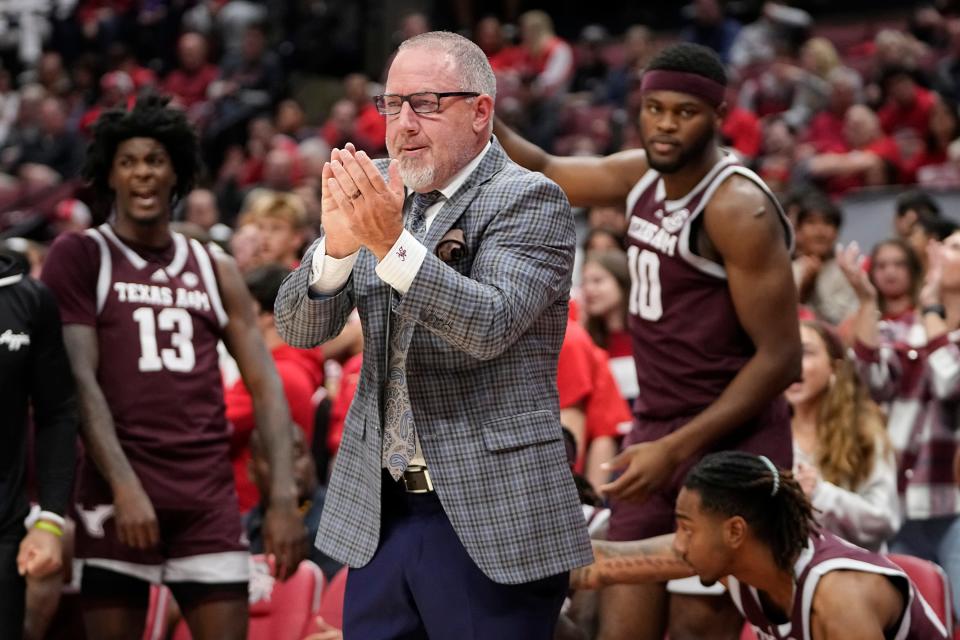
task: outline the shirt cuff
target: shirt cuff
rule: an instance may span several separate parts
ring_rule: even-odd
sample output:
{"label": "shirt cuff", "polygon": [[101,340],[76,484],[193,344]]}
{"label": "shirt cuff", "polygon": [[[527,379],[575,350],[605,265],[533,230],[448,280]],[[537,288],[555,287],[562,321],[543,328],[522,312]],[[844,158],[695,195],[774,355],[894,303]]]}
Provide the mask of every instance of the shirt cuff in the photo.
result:
{"label": "shirt cuff", "polygon": [[325,238],[320,241],[313,255],[312,262],[312,272],[310,287],[314,293],[322,295],[332,295],[338,292],[348,281],[359,252],[355,252],[343,258],[333,258],[325,253]]}
{"label": "shirt cuff", "polygon": [[427,248],[409,232],[405,229],[391,249],[379,263],[376,268],[377,275],[399,293],[404,294],[408,291],[420,268],[427,254]]}

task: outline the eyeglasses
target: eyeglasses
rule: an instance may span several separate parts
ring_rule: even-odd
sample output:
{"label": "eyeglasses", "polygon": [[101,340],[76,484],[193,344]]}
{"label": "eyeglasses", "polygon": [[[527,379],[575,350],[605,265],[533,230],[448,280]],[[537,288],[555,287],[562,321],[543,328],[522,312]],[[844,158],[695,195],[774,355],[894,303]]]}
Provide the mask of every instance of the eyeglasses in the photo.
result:
{"label": "eyeglasses", "polygon": [[379,113],[383,115],[395,115],[400,113],[404,102],[408,102],[415,113],[424,114],[438,112],[440,107],[440,99],[448,97],[477,97],[481,94],[475,92],[420,92],[407,95],[387,94],[374,96],[373,101]]}

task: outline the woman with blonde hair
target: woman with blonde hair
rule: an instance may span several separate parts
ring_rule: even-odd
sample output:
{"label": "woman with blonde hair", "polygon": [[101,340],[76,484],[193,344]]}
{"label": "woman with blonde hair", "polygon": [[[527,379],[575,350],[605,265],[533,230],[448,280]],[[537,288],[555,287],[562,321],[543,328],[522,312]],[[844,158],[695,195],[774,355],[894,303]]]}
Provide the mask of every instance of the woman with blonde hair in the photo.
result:
{"label": "woman with blonde hair", "polygon": [[878,407],[870,398],[867,389],[860,381],[853,363],[846,358],[839,338],[825,324],[811,321],[801,323],[801,339],[803,347],[802,379],[787,389],[786,396],[793,409],[792,423],[796,476],[816,509],[822,526],[849,541],[872,550],[881,550],[886,540],[895,534],[901,522],[896,480],[896,460],[886,433],[884,419]]}

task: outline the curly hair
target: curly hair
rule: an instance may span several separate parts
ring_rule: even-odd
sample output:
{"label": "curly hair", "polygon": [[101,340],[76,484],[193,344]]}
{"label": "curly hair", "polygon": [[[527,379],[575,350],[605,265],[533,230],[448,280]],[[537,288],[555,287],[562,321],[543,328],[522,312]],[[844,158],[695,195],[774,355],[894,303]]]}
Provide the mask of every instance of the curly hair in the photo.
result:
{"label": "curly hair", "polygon": [[805,546],[811,533],[818,530],[810,502],[790,471],[780,469],[776,478],[767,464],[760,456],[740,451],[722,451],[704,456],[690,471],[684,481],[684,488],[698,492],[704,510],[727,517],[740,516],[747,522],[756,537],[770,547],[777,566],[789,572]]}
{"label": "curly hair", "polygon": [[817,449],[815,453],[815,463],[822,477],[835,485],[854,491],[868,478],[878,456],[888,454],[890,445],[881,411],[869,396],[868,391],[858,376],[853,364],[845,355],[843,346],[838,337],[822,323],[815,321],[805,321],[801,325],[814,331],[824,343],[833,370],[833,380],[821,397],[817,421]]}
{"label": "curly hair", "polygon": [[86,159],[82,172],[83,178],[89,182],[96,196],[98,208],[102,214],[113,205],[114,192],[109,185],[110,174],[117,149],[125,140],[138,137],[155,139],[164,147],[170,158],[177,181],[173,193],[173,205],[192,190],[201,165],[197,135],[183,112],[168,107],[169,98],[149,93],[140,96],[132,110],[113,109],[105,112],[99,117],[93,128],[93,138],[88,147]]}
{"label": "curly hair", "polygon": [[680,71],[699,75],[712,80],[724,86],[728,83],[727,75],[723,64],[719,57],[713,50],[701,45],[683,42],[666,47],[653,57],[647,66],[646,70]]}

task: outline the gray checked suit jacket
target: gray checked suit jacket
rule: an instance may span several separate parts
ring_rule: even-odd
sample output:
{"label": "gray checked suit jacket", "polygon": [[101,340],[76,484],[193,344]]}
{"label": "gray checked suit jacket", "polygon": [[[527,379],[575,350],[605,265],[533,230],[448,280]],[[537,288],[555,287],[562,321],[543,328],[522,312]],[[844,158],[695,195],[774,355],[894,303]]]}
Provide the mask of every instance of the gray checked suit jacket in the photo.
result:
{"label": "gray checked suit jacket", "polygon": [[[277,326],[285,340],[294,347],[310,348],[339,334],[354,306],[359,310],[365,341],[362,371],[332,475],[316,543],[323,552],[355,568],[367,564],[377,549],[380,529],[381,441],[380,393],[385,360],[387,309],[416,323],[407,356],[408,389],[417,432],[443,509],[470,556],[482,571],[496,582],[513,584],[532,581],[590,563],[593,556],[562,440],[556,383],[557,360],[565,329],[575,238],[568,200],[556,184],[511,162],[494,137],[490,150],[463,186],[439,211],[423,241],[429,251],[408,292],[401,296],[375,275],[376,256],[362,248],[349,281],[339,293],[323,299],[308,295],[315,244],[307,252],[299,268],[284,281],[275,306]],[[460,228],[467,247],[458,261],[446,264],[434,252],[438,242],[451,228]],[[385,173],[386,161],[378,161],[378,168]]]}

